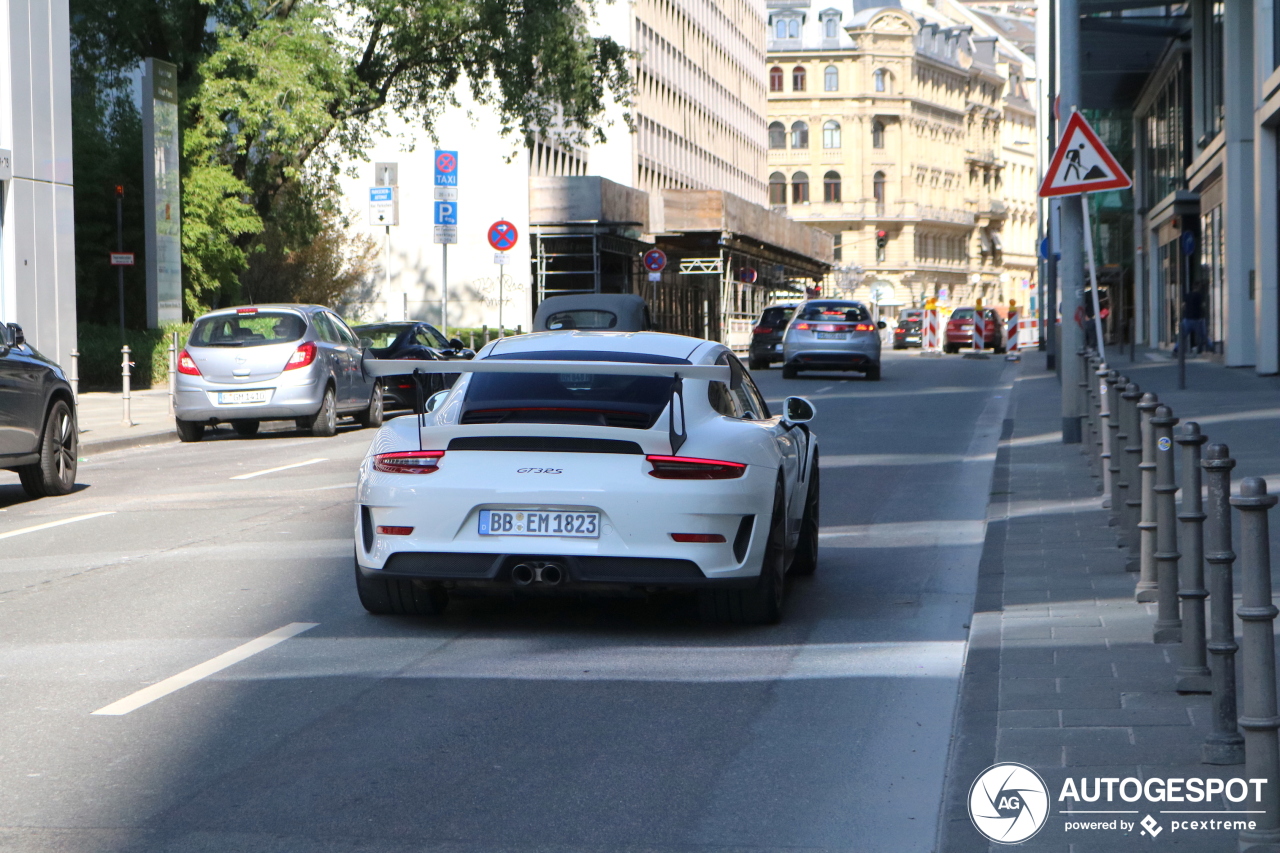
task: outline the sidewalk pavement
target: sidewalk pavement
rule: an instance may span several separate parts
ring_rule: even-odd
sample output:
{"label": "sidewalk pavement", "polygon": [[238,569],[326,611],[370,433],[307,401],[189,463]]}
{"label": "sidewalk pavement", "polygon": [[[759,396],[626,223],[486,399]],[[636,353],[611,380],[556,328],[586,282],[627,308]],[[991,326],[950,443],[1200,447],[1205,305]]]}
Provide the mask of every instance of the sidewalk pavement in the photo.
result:
{"label": "sidewalk pavement", "polygon": [[[1155,605],[1134,602],[1135,574],[1124,571],[1124,555],[1101,504],[1100,481],[1092,476],[1080,445],[1062,445],[1059,385],[1040,352],[1024,355],[997,457],[977,595],[940,819],[938,852],[955,853],[1009,849],[986,841],[973,827],[967,807],[971,783],[988,765],[1006,761],[1030,765],[1044,778],[1050,793],[1050,816],[1039,834],[1016,849],[1030,851],[1196,851],[1228,853],[1237,849],[1236,831],[1172,831],[1160,804],[1117,802],[1112,809],[1146,807],[1132,815],[1078,815],[1072,820],[1127,820],[1131,831],[1065,831],[1069,817],[1058,797],[1066,778],[1206,778],[1244,776],[1244,765],[1222,767],[1200,764],[1200,746],[1210,729],[1211,696],[1179,696],[1174,689],[1179,646],[1152,644]],[[1280,380],[1195,359],[1187,364],[1187,391],[1176,391],[1176,364],[1163,354],[1139,352],[1133,364],[1124,353],[1111,363],[1145,391],[1155,391],[1182,421],[1196,420],[1211,442],[1227,442],[1238,463],[1233,477],[1265,476],[1273,492],[1280,486]],[[1139,822],[1150,813],[1164,828],[1155,840],[1145,835]],[[1077,809],[1109,808],[1102,804],[1078,803]],[[1188,819],[1212,818],[1216,815],[1178,815]]]}
{"label": "sidewalk pavement", "polygon": [[80,432],[80,452],[83,457],[113,450],[168,442],[177,440],[173,417],[169,412],[168,389],[132,390],[130,403],[131,425],[124,422],[123,395],[118,392],[84,392],[77,396],[77,413]]}

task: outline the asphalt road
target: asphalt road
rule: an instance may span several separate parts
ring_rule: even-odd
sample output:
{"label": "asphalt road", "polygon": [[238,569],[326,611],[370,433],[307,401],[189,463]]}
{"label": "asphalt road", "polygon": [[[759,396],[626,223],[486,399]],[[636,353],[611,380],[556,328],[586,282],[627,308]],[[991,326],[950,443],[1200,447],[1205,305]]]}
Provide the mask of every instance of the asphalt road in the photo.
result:
{"label": "asphalt road", "polygon": [[764,629],[699,625],[682,602],[473,600],[457,603],[440,619],[373,617],[360,608],[353,589],[350,540],[354,470],[371,434],[357,430],[321,440],[284,432],[115,452],[81,463],[81,489],[66,498],[26,501],[13,476],[0,471],[0,851],[438,851],[838,850],[903,853],[933,849],[955,698],[981,547],[992,466],[1011,376],[1003,360],[933,359],[886,352],[884,380],[871,384],[852,374],[808,374],[785,382],[777,369],[755,375],[771,402],[795,392],[815,401],[822,454],[822,551],[817,576],[790,584],[784,624]]}

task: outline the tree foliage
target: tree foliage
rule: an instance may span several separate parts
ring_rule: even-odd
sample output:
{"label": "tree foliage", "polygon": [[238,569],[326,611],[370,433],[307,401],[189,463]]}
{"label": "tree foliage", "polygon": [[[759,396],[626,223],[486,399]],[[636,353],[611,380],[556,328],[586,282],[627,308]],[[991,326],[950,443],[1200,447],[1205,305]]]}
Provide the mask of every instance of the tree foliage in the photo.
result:
{"label": "tree foliage", "polygon": [[[459,86],[498,116],[505,131],[527,138],[553,133],[573,143],[603,138],[600,119],[610,99],[625,100],[631,90],[627,51],[611,39],[593,37],[586,27],[595,5],[587,0],[146,0],[72,0],[75,76],[79,87],[96,91],[100,103],[125,89],[132,69],[147,55],[170,61],[178,67],[182,123],[185,299],[191,311],[240,297],[241,274],[256,252],[274,252],[281,263],[341,223],[336,181],[341,163],[362,159],[391,111],[432,134],[445,110],[456,105]],[[75,119],[94,124],[103,140],[108,108]]]}

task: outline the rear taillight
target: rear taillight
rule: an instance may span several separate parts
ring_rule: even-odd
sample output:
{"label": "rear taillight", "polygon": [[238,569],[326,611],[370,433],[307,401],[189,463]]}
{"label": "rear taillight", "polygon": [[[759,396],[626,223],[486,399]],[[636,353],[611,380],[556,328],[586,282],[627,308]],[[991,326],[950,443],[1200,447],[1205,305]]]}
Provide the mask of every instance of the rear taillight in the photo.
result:
{"label": "rear taillight", "polygon": [[720,534],[676,533],[669,534],[673,540],[677,542],[688,543],[724,543],[726,540],[724,536]]}
{"label": "rear taillight", "polygon": [[184,348],[180,353],[178,358],[177,367],[178,372],[185,375],[200,376],[201,374],[196,364],[187,351]]}
{"label": "rear taillight", "polygon": [[804,322],[793,324],[792,328],[798,330],[812,330],[812,324]]}
{"label": "rear taillight", "polygon": [[306,342],[299,346],[286,364],[284,369],[289,370],[301,368],[308,366],[315,360],[317,349],[315,343],[311,342]]}
{"label": "rear taillight", "polygon": [[378,526],[376,531],[380,534],[387,535],[406,536],[412,534],[414,528],[405,526]]}
{"label": "rear taillight", "polygon": [[256,307],[246,307],[244,308],[237,308],[237,315],[255,315],[258,310]]}
{"label": "rear taillight", "polygon": [[768,327],[763,325],[754,327],[753,334],[758,335],[762,335],[771,333],[773,331],[772,327]]}
{"label": "rear taillight", "polygon": [[415,451],[397,452],[378,454],[374,457],[373,466],[375,470],[383,473],[414,474],[432,473],[438,469],[440,459],[445,455],[445,451],[435,450],[428,451]]}
{"label": "rear taillight", "polygon": [[853,328],[856,331],[864,332],[869,331],[874,331],[876,327],[872,324],[865,323],[856,324]]}
{"label": "rear taillight", "polygon": [[739,478],[745,473],[746,465],[742,463],[689,457],[649,455],[645,458],[653,466],[650,475],[660,479],[687,480],[718,480]]}

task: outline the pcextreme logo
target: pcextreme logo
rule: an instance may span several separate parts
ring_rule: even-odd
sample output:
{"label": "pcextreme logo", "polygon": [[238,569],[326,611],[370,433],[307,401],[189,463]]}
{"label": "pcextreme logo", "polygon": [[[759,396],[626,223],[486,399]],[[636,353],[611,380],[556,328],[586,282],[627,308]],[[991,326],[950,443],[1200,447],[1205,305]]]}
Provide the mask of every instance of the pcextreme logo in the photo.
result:
{"label": "pcextreme logo", "polygon": [[1049,798],[1047,788],[1042,778],[1031,768],[1017,763],[1006,762],[993,765],[979,775],[971,787],[968,804],[971,820],[980,833],[992,841],[1004,844],[1016,844],[1030,839],[1042,828],[1049,814]]}

